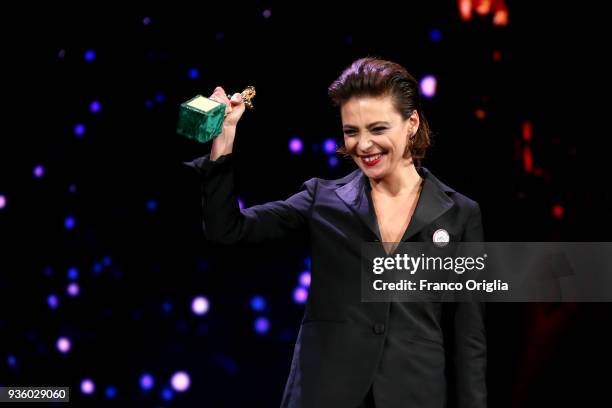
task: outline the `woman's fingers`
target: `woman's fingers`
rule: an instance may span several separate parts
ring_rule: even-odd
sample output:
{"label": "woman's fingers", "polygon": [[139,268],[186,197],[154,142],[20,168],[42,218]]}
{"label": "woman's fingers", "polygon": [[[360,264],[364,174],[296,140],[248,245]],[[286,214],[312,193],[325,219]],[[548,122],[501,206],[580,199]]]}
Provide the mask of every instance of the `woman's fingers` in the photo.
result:
{"label": "woman's fingers", "polygon": [[245,110],[245,104],[240,93],[234,93],[230,99],[225,91],[222,87],[218,86],[214,90],[213,94],[208,98],[226,105],[224,125],[229,126],[235,126],[240,119]]}
{"label": "woman's fingers", "polygon": [[231,98],[230,103],[232,107],[232,116],[231,114],[233,121],[232,123],[237,123],[237,122],[241,117],[245,110],[245,104],[242,99],[242,97],[240,93],[234,93]]}
{"label": "woman's fingers", "polygon": [[230,101],[233,105],[237,105],[241,103],[242,103],[242,97],[240,93],[234,93],[231,98]]}
{"label": "woman's fingers", "polygon": [[211,94],[211,99],[227,104],[229,104],[229,100],[227,97],[226,93],[222,87],[219,86],[214,89],[212,96]]}
{"label": "woman's fingers", "polygon": [[232,106],[229,99],[226,94],[223,88],[219,86],[217,87],[216,87],[213,93],[209,99],[211,99],[224,104],[226,105],[226,114],[228,114],[232,112]]}

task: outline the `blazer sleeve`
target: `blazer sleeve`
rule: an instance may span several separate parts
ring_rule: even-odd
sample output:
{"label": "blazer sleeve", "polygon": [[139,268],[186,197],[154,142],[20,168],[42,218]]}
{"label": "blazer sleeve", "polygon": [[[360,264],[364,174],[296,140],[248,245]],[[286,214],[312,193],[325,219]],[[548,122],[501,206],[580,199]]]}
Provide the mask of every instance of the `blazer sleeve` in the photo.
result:
{"label": "blazer sleeve", "polygon": [[234,188],[234,175],[233,154],[221,155],[216,161],[210,160],[209,155],[204,156],[184,164],[196,170],[200,177],[203,217],[203,227],[205,236],[208,240],[224,244],[231,244],[240,242],[255,243],[270,239],[281,239],[305,230],[309,219],[314,195],[316,178],[311,179],[304,183],[299,192],[286,199],[253,206],[240,210]]}
{"label": "blazer sleeve", "polygon": [[[487,360],[486,351],[485,310],[485,303],[475,301],[469,302],[460,302],[456,304],[455,321],[455,369],[457,404],[458,408],[485,408],[487,403],[486,366]],[[462,240],[469,242],[483,242],[484,238],[481,213],[479,205],[474,203]]]}

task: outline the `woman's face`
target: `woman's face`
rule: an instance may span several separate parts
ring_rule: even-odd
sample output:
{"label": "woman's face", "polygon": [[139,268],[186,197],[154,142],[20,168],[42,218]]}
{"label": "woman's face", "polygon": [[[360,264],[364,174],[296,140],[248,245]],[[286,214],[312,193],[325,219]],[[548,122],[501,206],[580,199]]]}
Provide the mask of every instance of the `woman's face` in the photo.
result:
{"label": "woman's face", "polygon": [[409,137],[417,132],[419,121],[418,114],[414,111],[410,118],[403,120],[401,114],[393,107],[391,95],[377,97],[354,97],[350,99],[341,106],[341,112],[345,146],[348,153],[367,176],[373,179],[381,179],[392,173],[399,168],[410,165],[411,161],[410,157],[403,157]]}

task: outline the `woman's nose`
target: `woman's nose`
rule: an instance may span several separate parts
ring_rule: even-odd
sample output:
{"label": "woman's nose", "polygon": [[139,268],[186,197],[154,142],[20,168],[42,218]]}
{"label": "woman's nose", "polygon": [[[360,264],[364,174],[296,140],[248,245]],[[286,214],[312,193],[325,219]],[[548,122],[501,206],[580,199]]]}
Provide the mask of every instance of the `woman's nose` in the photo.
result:
{"label": "woman's nose", "polygon": [[364,135],[360,137],[358,144],[359,149],[363,151],[368,149],[372,145],[372,141],[369,135]]}

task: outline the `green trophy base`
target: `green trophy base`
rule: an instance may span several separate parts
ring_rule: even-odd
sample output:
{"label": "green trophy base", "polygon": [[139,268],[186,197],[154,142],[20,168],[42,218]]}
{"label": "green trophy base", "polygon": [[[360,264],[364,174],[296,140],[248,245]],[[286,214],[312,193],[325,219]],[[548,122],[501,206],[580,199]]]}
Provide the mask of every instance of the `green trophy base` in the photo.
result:
{"label": "green trophy base", "polygon": [[225,115],[225,104],[220,103],[200,95],[197,96],[181,104],[179,112],[179,120],[177,133],[201,143],[205,143],[211,140],[215,137],[221,134]]}

